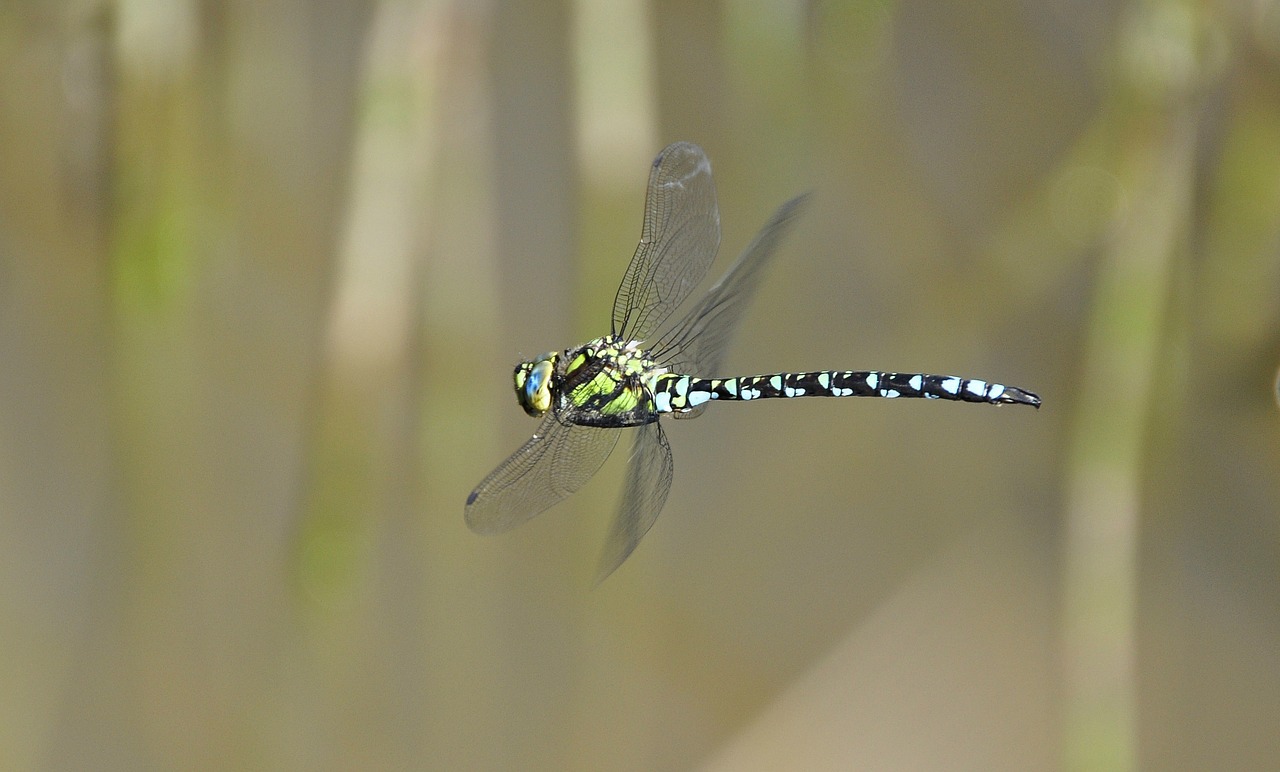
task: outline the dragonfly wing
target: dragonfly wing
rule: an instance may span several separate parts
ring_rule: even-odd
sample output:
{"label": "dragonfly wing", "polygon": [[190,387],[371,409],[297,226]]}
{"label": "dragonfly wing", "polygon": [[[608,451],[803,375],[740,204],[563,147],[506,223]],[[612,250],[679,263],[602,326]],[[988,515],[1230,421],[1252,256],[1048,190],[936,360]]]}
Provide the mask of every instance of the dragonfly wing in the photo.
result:
{"label": "dragonfly wing", "polygon": [[679,142],[668,146],[654,160],[648,185],[641,239],[616,295],[613,312],[613,332],[627,340],[645,340],[673,313],[705,276],[718,250],[720,239],[720,222],[710,163],[702,149],[693,143]]}
{"label": "dragonfly wing", "polygon": [[654,359],[669,366],[673,371],[710,376],[718,375],[722,358],[747,306],[753,297],[771,257],[808,198],[806,194],[792,199],[780,207],[726,273],[689,312],[681,321],[671,328],[650,351]]}
{"label": "dragonfly wing", "polygon": [[573,493],[597,472],[614,448],[620,431],[565,423],[549,412],[531,439],[504,461],[479,484],[468,497],[465,512],[467,525],[477,533],[499,533],[510,529],[532,518]]}
{"label": "dragonfly wing", "polygon": [[669,445],[659,422],[655,421],[638,428],[627,470],[625,486],[619,508],[606,541],[597,576],[597,584],[613,573],[632,552],[653,524],[664,505],[671,486],[673,463]]}

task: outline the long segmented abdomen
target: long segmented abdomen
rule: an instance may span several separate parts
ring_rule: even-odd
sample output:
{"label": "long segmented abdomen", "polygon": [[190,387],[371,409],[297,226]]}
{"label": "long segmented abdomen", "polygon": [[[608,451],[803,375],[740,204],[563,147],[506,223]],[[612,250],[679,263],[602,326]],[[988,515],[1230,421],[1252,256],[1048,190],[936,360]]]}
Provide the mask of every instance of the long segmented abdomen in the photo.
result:
{"label": "long segmented abdomen", "polygon": [[736,377],[724,379],[704,379],[686,375],[662,374],[654,379],[654,405],[658,413],[686,412],[710,401],[746,401],[758,399],[811,397],[839,397],[922,398],[994,404],[1026,404],[1038,408],[1041,400],[1034,393],[1015,387],[957,376],[873,371],[814,371]]}

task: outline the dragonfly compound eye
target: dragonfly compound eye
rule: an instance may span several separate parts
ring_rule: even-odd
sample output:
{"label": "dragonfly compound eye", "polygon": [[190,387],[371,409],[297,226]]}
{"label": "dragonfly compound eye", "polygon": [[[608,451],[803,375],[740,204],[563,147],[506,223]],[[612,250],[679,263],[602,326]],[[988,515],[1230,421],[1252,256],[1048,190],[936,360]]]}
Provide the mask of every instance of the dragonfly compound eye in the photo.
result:
{"label": "dragonfly compound eye", "polygon": [[544,357],[535,361],[522,363],[515,369],[514,378],[518,402],[528,415],[538,417],[546,413],[551,404],[550,382],[553,369],[553,362],[550,358]]}

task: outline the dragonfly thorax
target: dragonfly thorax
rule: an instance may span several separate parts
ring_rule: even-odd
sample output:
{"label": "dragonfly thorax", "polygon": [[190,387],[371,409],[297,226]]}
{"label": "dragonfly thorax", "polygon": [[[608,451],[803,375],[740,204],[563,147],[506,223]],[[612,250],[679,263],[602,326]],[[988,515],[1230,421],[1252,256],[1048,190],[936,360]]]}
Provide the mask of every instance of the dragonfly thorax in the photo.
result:
{"label": "dragonfly thorax", "polygon": [[637,426],[657,420],[653,392],[655,379],[667,371],[651,360],[638,341],[626,341],[614,336],[605,336],[561,352],[551,352],[517,366],[514,373],[514,384],[518,402],[528,415],[539,417],[551,410],[562,422],[603,427]]}

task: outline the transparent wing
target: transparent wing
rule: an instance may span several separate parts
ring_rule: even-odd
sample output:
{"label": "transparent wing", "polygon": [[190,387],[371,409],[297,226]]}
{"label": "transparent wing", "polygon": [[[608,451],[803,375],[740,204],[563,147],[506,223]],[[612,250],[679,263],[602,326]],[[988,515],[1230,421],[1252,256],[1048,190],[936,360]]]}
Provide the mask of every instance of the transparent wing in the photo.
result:
{"label": "transparent wing", "polygon": [[486,534],[506,531],[532,518],[573,493],[597,472],[612,451],[620,434],[619,430],[563,423],[549,411],[531,439],[497,467],[469,495],[465,509],[465,521],[474,532]]}
{"label": "transparent wing", "polygon": [[652,526],[663,507],[671,486],[673,463],[669,445],[658,421],[640,426],[637,432],[627,470],[623,495],[604,548],[596,581],[600,583],[624,562]]}
{"label": "transparent wing", "polygon": [[781,240],[809,197],[805,194],[792,199],[780,207],[738,258],[729,270],[688,314],[660,338],[649,351],[656,361],[671,368],[673,372],[694,374],[705,377],[718,377],[722,358],[747,306],[753,297],[769,261]]}
{"label": "transparent wing", "polygon": [[691,143],[679,142],[668,146],[654,160],[648,185],[641,240],[615,297],[612,332],[628,340],[644,340],[668,318],[705,276],[717,252],[720,239],[720,224],[710,163],[701,148]]}

